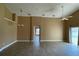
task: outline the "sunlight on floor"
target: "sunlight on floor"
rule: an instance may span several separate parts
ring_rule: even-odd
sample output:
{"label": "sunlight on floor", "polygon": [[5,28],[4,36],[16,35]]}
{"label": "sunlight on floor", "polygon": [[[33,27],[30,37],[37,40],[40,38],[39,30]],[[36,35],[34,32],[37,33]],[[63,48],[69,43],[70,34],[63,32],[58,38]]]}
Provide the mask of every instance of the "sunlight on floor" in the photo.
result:
{"label": "sunlight on floor", "polygon": [[40,47],[40,43],[39,36],[34,36],[33,41],[34,47],[39,48]]}

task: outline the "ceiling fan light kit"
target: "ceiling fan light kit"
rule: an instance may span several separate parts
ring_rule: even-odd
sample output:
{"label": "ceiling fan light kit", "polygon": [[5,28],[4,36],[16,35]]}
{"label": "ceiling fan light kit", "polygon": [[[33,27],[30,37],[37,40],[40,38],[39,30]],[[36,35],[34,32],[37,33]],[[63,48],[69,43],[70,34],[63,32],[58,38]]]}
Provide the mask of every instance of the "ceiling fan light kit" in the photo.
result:
{"label": "ceiling fan light kit", "polygon": [[64,18],[61,19],[64,20],[68,20],[70,19]]}

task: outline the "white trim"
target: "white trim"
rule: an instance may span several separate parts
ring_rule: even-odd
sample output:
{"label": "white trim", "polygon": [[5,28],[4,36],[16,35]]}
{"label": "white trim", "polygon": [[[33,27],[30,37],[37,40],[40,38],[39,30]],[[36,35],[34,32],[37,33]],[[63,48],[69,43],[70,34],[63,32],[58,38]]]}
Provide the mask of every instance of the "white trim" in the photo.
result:
{"label": "white trim", "polygon": [[13,42],[9,44],[4,46],[5,47],[0,48],[0,52],[7,48],[13,44],[17,42],[17,41],[18,40],[14,41]]}
{"label": "white trim", "polygon": [[54,42],[61,41],[63,40],[41,40],[41,42]]}
{"label": "white trim", "polygon": [[[42,42],[54,42],[61,41],[63,40],[39,40]],[[29,40],[17,40],[17,42],[29,42],[31,41]],[[32,43],[34,41],[32,40],[31,40]]]}
{"label": "white trim", "polygon": [[30,40],[17,40],[17,42],[30,42]]}

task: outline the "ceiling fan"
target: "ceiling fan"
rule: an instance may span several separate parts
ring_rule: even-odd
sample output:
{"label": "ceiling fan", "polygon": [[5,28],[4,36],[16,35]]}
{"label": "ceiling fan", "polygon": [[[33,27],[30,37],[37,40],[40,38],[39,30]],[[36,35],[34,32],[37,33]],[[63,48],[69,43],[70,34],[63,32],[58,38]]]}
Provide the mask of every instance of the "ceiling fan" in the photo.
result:
{"label": "ceiling fan", "polygon": [[63,17],[64,13],[64,8],[63,10],[64,6],[61,6],[62,10],[62,15],[61,19],[64,20],[70,20],[68,19],[73,17],[71,16]]}

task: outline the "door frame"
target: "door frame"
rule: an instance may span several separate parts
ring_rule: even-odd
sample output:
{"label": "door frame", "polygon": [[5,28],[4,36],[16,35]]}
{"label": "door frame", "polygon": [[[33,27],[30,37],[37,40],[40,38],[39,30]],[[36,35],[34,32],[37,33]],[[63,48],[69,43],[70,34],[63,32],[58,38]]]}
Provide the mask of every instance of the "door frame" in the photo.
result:
{"label": "door frame", "polygon": [[34,39],[35,32],[35,28],[38,27],[40,28],[39,40],[41,40],[41,26],[39,25],[35,25],[37,26],[33,26],[33,37]]}

